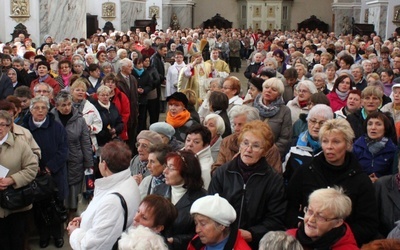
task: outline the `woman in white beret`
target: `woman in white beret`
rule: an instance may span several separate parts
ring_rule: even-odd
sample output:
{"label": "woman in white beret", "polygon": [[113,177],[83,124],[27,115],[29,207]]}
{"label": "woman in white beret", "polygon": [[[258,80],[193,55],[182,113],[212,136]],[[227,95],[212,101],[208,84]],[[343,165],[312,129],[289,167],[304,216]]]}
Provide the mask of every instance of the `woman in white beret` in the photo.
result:
{"label": "woman in white beret", "polygon": [[198,199],[193,203],[190,212],[194,219],[196,227],[196,234],[189,244],[187,250],[220,249],[225,249],[244,250],[251,249],[242,237],[240,232],[233,223],[236,219],[236,211],[227,200],[221,197],[217,194],[213,195],[209,195]]}

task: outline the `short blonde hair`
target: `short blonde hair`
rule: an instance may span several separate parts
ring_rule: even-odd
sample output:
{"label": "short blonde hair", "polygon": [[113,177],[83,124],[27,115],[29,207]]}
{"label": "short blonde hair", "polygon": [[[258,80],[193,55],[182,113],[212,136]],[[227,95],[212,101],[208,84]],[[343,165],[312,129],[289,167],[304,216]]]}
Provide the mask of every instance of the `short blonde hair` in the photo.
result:
{"label": "short blonde hair", "polygon": [[383,98],[383,93],[381,89],[376,87],[377,86],[367,86],[366,88],[362,90],[361,95],[361,99],[363,99],[369,96],[375,96],[379,98],[382,104]]}
{"label": "short blonde hair", "polygon": [[268,79],[262,84],[263,88],[271,87],[277,89],[278,93],[281,95],[282,95],[284,91],[284,87],[283,82],[278,78],[274,77],[269,79]]}
{"label": "short blonde hair", "polygon": [[325,122],[322,126],[319,132],[319,140],[322,141],[322,138],[327,135],[331,133],[339,133],[343,135],[347,145],[349,151],[351,150],[353,142],[353,140],[355,137],[353,130],[349,123],[346,119],[330,119]]}
{"label": "short blonde hair", "polygon": [[255,120],[247,123],[244,125],[242,130],[238,138],[238,143],[240,144],[243,140],[244,134],[247,132],[253,133],[255,135],[259,138],[264,142],[264,153],[265,153],[273,146],[274,142],[274,135],[270,127],[267,123],[264,122],[259,120]]}
{"label": "short blonde hair", "polygon": [[[345,194],[343,188],[336,186],[332,188],[324,188],[316,190],[310,194],[309,198],[308,203],[316,202],[321,205],[320,210],[327,210],[333,213],[337,219],[344,219],[350,215],[352,207],[352,202],[350,198]],[[339,119],[342,120],[344,119]]]}
{"label": "short blonde hair", "polygon": [[77,79],[76,79],[70,87],[70,91],[71,93],[75,90],[73,89],[79,88],[83,88],[85,92],[87,91],[88,81],[84,78],[79,78]]}

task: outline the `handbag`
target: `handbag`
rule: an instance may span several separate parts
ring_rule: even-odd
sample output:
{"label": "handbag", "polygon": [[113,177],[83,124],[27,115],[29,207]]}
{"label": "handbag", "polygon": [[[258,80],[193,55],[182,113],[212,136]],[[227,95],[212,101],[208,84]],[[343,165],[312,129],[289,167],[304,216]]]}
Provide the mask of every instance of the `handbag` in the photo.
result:
{"label": "handbag", "polygon": [[[121,231],[125,231],[127,226],[127,219],[128,215],[127,206],[126,202],[124,198],[121,194],[117,192],[115,192],[111,193],[116,195],[120,198],[121,206],[123,207],[124,211],[124,219],[123,230]],[[118,241],[119,241],[121,237],[120,236],[114,244],[112,250],[118,250]]]}
{"label": "handbag", "polygon": [[56,188],[55,183],[51,175],[39,172],[36,177],[32,183],[34,201],[41,201],[47,199],[49,199],[54,193]]}
{"label": "handbag", "polygon": [[32,183],[29,184],[23,187],[16,189],[15,189],[11,186],[9,186],[4,190],[0,192],[0,206],[3,208],[11,210],[16,210],[28,206],[32,204],[34,200],[33,192]]}

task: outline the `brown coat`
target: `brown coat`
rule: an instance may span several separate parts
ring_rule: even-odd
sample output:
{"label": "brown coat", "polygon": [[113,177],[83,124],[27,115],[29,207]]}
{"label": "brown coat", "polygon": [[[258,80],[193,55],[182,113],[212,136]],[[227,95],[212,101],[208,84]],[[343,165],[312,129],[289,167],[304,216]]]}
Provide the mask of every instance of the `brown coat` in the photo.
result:
{"label": "brown coat", "polygon": [[[223,139],[221,144],[219,153],[216,161],[212,166],[211,172],[213,173],[217,168],[226,163],[232,160],[239,152],[238,135],[234,133],[234,134],[228,136]],[[269,165],[274,168],[277,173],[282,173],[282,164],[280,155],[278,147],[274,144],[267,152],[265,156]]]}

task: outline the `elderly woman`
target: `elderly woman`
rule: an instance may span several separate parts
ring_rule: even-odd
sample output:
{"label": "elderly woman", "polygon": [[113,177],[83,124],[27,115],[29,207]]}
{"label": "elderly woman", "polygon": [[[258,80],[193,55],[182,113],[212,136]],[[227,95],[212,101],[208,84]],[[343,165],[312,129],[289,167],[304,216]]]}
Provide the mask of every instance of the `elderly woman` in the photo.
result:
{"label": "elderly woman", "polygon": [[225,126],[225,130],[222,136],[224,138],[232,134],[231,125],[228,115],[227,108],[228,110],[229,105],[229,101],[227,96],[223,93],[218,91],[215,91],[211,93],[209,101],[210,109],[210,111],[214,113],[214,114],[218,114],[224,121]]}
{"label": "elderly woman", "polygon": [[153,193],[156,186],[162,183],[165,183],[165,177],[163,171],[166,165],[166,155],[170,152],[172,152],[172,148],[165,144],[158,143],[150,146],[148,152],[149,152],[147,160],[147,168],[151,174],[145,177],[144,177],[142,181],[140,182],[139,189],[142,199],[148,195]]}
{"label": "elderly woman", "polygon": [[[389,112],[392,116],[395,122],[396,126],[400,126],[396,124],[400,121],[400,113],[397,111],[400,107],[400,84],[394,84],[392,87],[393,102],[391,102],[383,106],[380,110],[383,112]],[[396,129],[396,131],[400,131],[399,129]]]}
{"label": "elderly woman", "polygon": [[202,125],[198,124],[193,126],[187,131],[184,150],[191,151],[196,155],[199,160],[201,168],[202,173],[202,177],[204,184],[204,189],[208,189],[209,184],[211,180],[211,166],[214,162],[212,157],[210,148],[211,134],[207,127]]}
{"label": "elderly woman", "polygon": [[97,93],[98,100],[93,103],[96,109],[98,110],[103,124],[102,129],[100,132],[96,134],[96,137],[99,147],[103,146],[108,142],[114,139],[118,139],[118,136],[122,133],[124,125],[121,117],[116,107],[110,100],[111,89],[104,85],[103,85],[98,88]]}
{"label": "elderly woman", "polygon": [[222,91],[222,92],[228,96],[229,102],[227,111],[229,112],[229,111],[233,106],[238,105],[242,105],[243,103],[243,99],[239,96],[241,89],[241,85],[240,81],[237,77],[231,76],[226,78],[223,84]]}
{"label": "elderly woman", "polygon": [[257,249],[259,241],[266,232],[273,230],[281,230],[283,227],[283,220],[286,204],[284,196],[284,189],[282,177],[276,172],[272,168],[267,162],[265,156],[268,150],[272,147],[273,143],[271,139],[273,136],[272,131],[267,124],[261,121],[253,121],[244,125],[239,137],[238,142],[240,146],[239,155],[235,157],[229,162],[218,168],[214,174],[209,187],[209,194],[213,194],[217,193],[229,201],[234,208],[238,216],[236,222],[243,237],[253,249]]}
{"label": "elderly woman", "polygon": [[162,142],[162,137],[154,131],[144,130],[137,135],[136,141],[137,141],[135,145],[137,150],[138,154],[133,157],[131,161],[130,166],[131,174],[136,181],[137,181],[138,186],[143,179],[151,173],[147,167],[148,163],[149,151],[149,147]]}
{"label": "elderly woman", "polygon": [[259,246],[259,250],[279,249],[282,250],[303,250],[303,248],[297,239],[290,235],[286,234],[286,232],[282,231],[271,231],[267,233],[266,233],[260,241]]}
{"label": "elderly woman", "polygon": [[69,88],[70,84],[70,80],[72,76],[72,65],[71,61],[67,60],[63,60],[59,62],[58,67],[59,77],[58,75],[55,79],[59,84],[61,89]]}
{"label": "elderly woman", "polygon": [[[26,128],[32,133],[33,137],[41,149],[41,157],[39,161],[40,172],[51,175],[57,187],[57,191],[55,201],[62,204],[68,193],[67,170],[68,150],[68,145],[67,134],[62,124],[54,120],[53,114],[48,113],[50,106],[48,98],[43,96],[39,96],[31,99],[30,112],[32,113],[27,118]],[[54,238],[56,247],[62,247],[64,243],[63,238],[63,233],[61,229],[62,222],[57,220],[48,221],[48,214],[44,213],[51,204],[53,196],[41,202],[35,202],[34,207],[34,214],[36,223],[39,229],[40,242],[39,245],[43,248],[48,246],[51,234]]]}
{"label": "elderly woman", "polygon": [[380,74],[380,78],[384,86],[384,93],[386,96],[390,96],[392,92],[393,80],[395,77],[394,78],[394,73],[392,69],[383,69]]}
{"label": "elderly woman", "polygon": [[126,232],[122,233],[120,240],[118,242],[118,250],[139,250],[143,249],[154,250],[168,250],[168,246],[167,246],[163,237],[152,230],[150,228],[139,225],[140,226],[129,228]]}
{"label": "elderly woman", "polygon": [[91,142],[95,149],[98,149],[97,139],[96,138],[96,134],[100,132],[102,129],[103,124],[100,115],[98,111],[93,104],[86,99],[87,84],[88,84],[87,80],[83,78],[78,78],[70,87],[70,92],[72,96],[72,102],[73,107],[79,111],[82,115],[85,120],[88,129],[90,134]]}
{"label": "elderly woman", "polygon": [[69,188],[69,194],[66,202],[66,206],[69,210],[69,220],[74,217],[77,210],[78,202],[78,195],[81,193],[82,183],[84,175],[84,170],[93,167],[92,148],[86,122],[79,110],[72,107],[72,97],[69,93],[61,91],[55,98],[56,106],[50,113],[53,114],[56,121],[63,125],[67,133],[68,139],[68,144],[69,152],[68,150],[67,169],[68,169],[67,176]]}
{"label": "elderly woman", "polygon": [[325,72],[327,76],[327,87],[329,91],[332,91],[334,84],[337,78],[336,69],[337,71],[337,65],[336,67],[335,63],[328,63],[325,67]]}
{"label": "elderly woman", "polygon": [[166,98],[168,105],[168,110],[166,118],[166,122],[174,127],[175,131],[175,138],[180,141],[184,142],[187,130],[192,126],[198,123],[191,117],[190,113],[187,109],[188,103],[188,99],[185,94],[179,92],[175,92],[170,96]]}
{"label": "elderly woman", "polygon": [[255,54],[252,59],[252,61],[248,67],[246,69],[244,73],[244,75],[249,81],[252,77],[256,77],[258,73],[258,70],[264,65],[262,61],[263,60],[263,56],[262,53],[255,53]]}
{"label": "elderly woman", "polygon": [[203,122],[205,117],[206,116],[211,113],[209,101],[210,97],[213,92],[221,92],[222,90],[224,79],[222,78],[211,78],[209,81],[209,88],[207,92],[206,96],[203,101],[197,112],[198,112],[200,119],[201,122]]}
{"label": "elderly woman", "polygon": [[7,76],[10,78],[14,91],[17,87],[26,85],[25,81],[21,73],[18,69],[14,68],[9,68],[7,72]]}
{"label": "elderly woman", "polygon": [[44,61],[40,61],[42,62],[38,62],[37,67],[36,65],[37,73],[39,77],[31,82],[30,88],[33,94],[34,92],[34,87],[40,83],[44,82],[54,89],[53,90],[54,95],[58,95],[57,94],[61,89],[60,85],[56,80],[51,77],[49,73],[50,71],[50,64]]}
{"label": "elderly woman", "polygon": [[336,250],[343,249],[354,250],[359,249],[351,229],[345,220],[350,214],[352,210],[352,201],[344,192],[342,188],[335,187],[333,188],[323,188],[316,190],[309,195],[308,204],[304,209],[304,222],[302,222],[298,228],[288,230],[287,233],[297,238],[305,249],[331,249]]}
{"label": "elderly woman", "polygon": [[165,122],[158,122],[150,125],[149,130],[157,133],[161,136],[162,140],[162,143],[168,145],[175,151],[182,149],[184,147],[184,143],[180,141],[179,141],[174,137],[175,131],[175,129],[169,124]]}
{"label": "elderly woman", "polygon": [[327,75],[324,73],[316,73],[313,77],[313,82],[318,91],[324,93],[326,96],[330,92],[327,87]]}
{"label": "elderly woman", "polygon": [[292,125],[299,119],[301,113],[302,114],[307,114],[309,111],[308,105],[312,94],[314,94],[318,92],[316,85],[312,82],[308,80],[303,80],[298,83],[297,87],[297,91],[298,95],[292,100],[291,100],[287,103],[287,107],[290,109],[291,113],[291,117]]}
{"label": "elderly woman", "polygon": [[298,81],[301,81],[308,80],[307,76],[306,78],[307,71],[307,67],[302,63],[296,63],[294,67],[296,70],[298,74]]}
{"label": "elderly woman", "polygon": [[[347,116],[347,120],[350,124],[353,130],[355,135],[355,139],[357,139],[363,135],[367,132],[365,126],[363,126],[365,120],[368,115],[376,111],[378,111],[380,106],[381,106],[383,93],[382,90],[373,86],[368,86],[362,91],[361,96],[362,103],[363,107],[360,109]],[[386,129],[391,129],[388,132],[390,136],[389,137],[393,142],[397,142],[396,132],[394,126],[393,118],[388,116],[392,126]]]}
{"label": "elderly woman", "polygon": [[322,104],[318,104],[312,107],[307,117],[307,130],[301,133],[299,136],[295,146],[290,148],[290,152],[286,155],[284,164],[283,165],[284,173],[283,175],[286,183],[288,183],[295,170],[304,165],[309,165],[315,156],[322,150],[318,137],[319,132],[324,122],[330,119],[333,119],[333,114],[332,110],[329,106]]}
{"label": "elderly woman", "polygon": [[[250,97],[251,98],[247,100],[243,103],[245,104],[249,103],[252,104],[259,93],[260,94],[262,91],[262,85],[264,81],[264,79],[256,77],[252,77],[249,81],[249,85],[248,94]],[[265,72],[264,70],[263,72]]]}
{"label": "elderly woman", "polygon": [[205,191],[203,188],[203,181],[201,177],[201,169],[199,161],[192,152],[184,151],[170,152],[166,157],[167,164],[164,170],[165,182],[157,186],[154,191],[154,194],[162,195],[172,202],[178,211],[178,216],[170,229],[164,235],[167,239],[168,244],[170,249],[186,249],[189,242],[193,237],[195,233],[195,225],[189,211],[194,201],[201,197],[205,196]]}
{"label": "elderly woman", "polygon": [[369,175],[370,179],[374,182],[382,176],[393,174],[398,171],[396,165],[395,172],[393,166],[394,161],[397,156],[397,148],[390,138],[391,134],[389,133],[393,130],[392,125],[388,117],[381,112],[376,111],[369,114],[364,122],[365,130],[367,133],[356,140],[353,146],[353,152],[357,158],[364,172]]}
{"label": "elderly woman", "polygon": [[216,114],[210,114],[205,117],[204,124],[209,130],[211,133],[210,149],[214,163],[217,159],[218,153],[219,153],[222,140],[222,134],[223,134],[225,130],[225,126],[224,121],[221,116],[220,116]]}
{"label": "elderly woman", "polygon": [[277,78],[272,78],[267,80],[263,84],[263,92],[256,97],[253,106],[259,111],[261,119],[265,121],[270,127],[273,132],[274,137],[276,146],[277,146],[282,158],[286,154],[291,136],[292,126],[291,110],[285,105],[283,100],[282,95],[284,91],[284,87],[282,81]]}
{"label": "elderly woman", "polygon": [[196,236],[191,241],[187,249],[189,250],[206,249],[217,246],[220,249],[236,249],[249,250],[251,249],[241,235],[241,232],[236,229],[233,225],[233,223],[236,219],[236,211],[228,201],[217,194],[213,195],[210,195],[200,198],[194,202],[190,210],[190,212],[194,218],[196,226]]}
{"label": "elderly woman", "polygon": [[354,83],[352,79],[349,76],[345,75],[340,75],[335,81],[335,83],[332,89],[332,90],[327,96],[330,102],[331,107],[333,111],[334,112],[340,109],[346,105],[347,97],[348,99],[349,91],[354,88]]}
{"label": "elderly woman", "polygon": [[[13,126],[12,121],[12,117],[6,110],[0,110],[0,141],[2,142],[0,156],[0,164],[9,170],[6,175],[0,178],[0,192],[10,187],[17,189],[27,185],[33,181],[38,171],[38,159],[29,146],[23,139],[17,139],[20,137],[14,137],[10,130]],[[0,206],[0,231],[2,232],[0,235],[0,243],[3,249],[24,249],[24,237],[26,229],[26,224],[28,216],[28,211],[32,209],[32,205],[15,210],[9,210]]]}
{"label": "elderly woman", "polygon": [[128,139],[128,124],[130,117],[130,102],[128,98],[117,86],[118,79],[116,75],[113,73],[108,73],[103,79],[103,84],[108,87],[109,87],[111,91],[110,94],[110,101],[114,104],[118,111],[121,116],[122,122],[123,120],[124,127],[120,135],[120,138],[125,141],[129,140]]}
{"label": "elderly woman", "polygon": [[99,168],[103,178],[95,180],[95,185],[94,196],[86,210],[82,213],[80,217],[75,217],[68,225],[67,230],[68,230],[70,246],[74,249],[111,249],[118,239],[122,232],[132,224],[135,213],[137,211],[140,201],[140,196],[138,187],[133,179],[129,176],[129,162],[131,158],[131,153],[129,148],[125,143],[117,141],[108,142],[103,148],[100,157]]}
{"label": "elderly woman", "polygon": [[85,62],[81,60],[77,60],[72,63],[72,72],[80,77],[89,77],[88,71],[87,73],[85,70]]}
{"label": "elderly woman", "polygon": [[343,119],[333,119],[325,122],[319,132],[319,139],[323,152],[315,157],[311,164],[305,165],[299,168],[294,173],[287,187],[287,194],[288,204],[286,216],[287,228],[293,228],[298,226],[298,216],[304,217],[302,209],[308,205],[308,196],[315,190],[321,188],[332,187],[335,185],[342,187],[348,194],[352,202],[352,211],[349,217],[345,220],[349,225],[354,234],[358,244],[361,245],[369,241],[376,233],[378,225],[377,206],[372,183],[368,177],[362,170],[356,158],[351,151],[354,134],[348,122]]}

